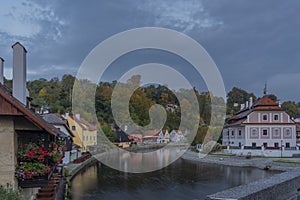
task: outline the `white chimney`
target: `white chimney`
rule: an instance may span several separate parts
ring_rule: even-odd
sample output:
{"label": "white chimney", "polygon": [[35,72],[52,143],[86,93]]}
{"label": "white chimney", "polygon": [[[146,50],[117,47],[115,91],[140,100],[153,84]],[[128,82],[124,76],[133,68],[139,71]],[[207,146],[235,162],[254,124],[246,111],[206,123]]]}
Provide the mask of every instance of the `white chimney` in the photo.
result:
{"label": "white chimney", "polygon": [[249,100],[249,108],[251,108],[253,104],[253,97],[250,97]]}
{"label": "white chimney", "polygon": [[249,102],[247,100],[246,102],[246,108],[250,107],[249,106]]}
{"label": "white chimney", "polygon": [[75,114],[75,117],[80,120],[80,114]]}
{"label": "white chimney", "polygon": [[3,70],[5,69],[3,69],[4,59],[0,57],[0,83],[3,84],[4,84],[3,76],[4,76]]}
{"label": "white chimney", "polygon": [[68,118],[69,117],[69,113],[67,113],[69,112],[65,113],[65,117]]}
{"label": "white chimney", "polygon": [[243,110],[245,106],[245,104],[241,104],[240,106],[240,110]]}
{"label": "white chimney", "polygon": [[13,50],[13,96],[26,106],[26,79],[27,81],[26,74],[26,54],[27,52],[23,45],[22,45],[18,42],[17,42],[12,46]]}

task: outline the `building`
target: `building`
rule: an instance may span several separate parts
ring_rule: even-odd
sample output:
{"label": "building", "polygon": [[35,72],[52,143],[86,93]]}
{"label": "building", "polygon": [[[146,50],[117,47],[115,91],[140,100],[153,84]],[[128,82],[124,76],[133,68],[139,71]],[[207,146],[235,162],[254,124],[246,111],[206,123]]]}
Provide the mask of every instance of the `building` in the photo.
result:
{"label": "building", "polygon": [[[47,122],[39,115],[30,110],[27,102],[26,75],[26,49],[18,42],[12,46],[13,50],[13,87],[12,91],[3,85],[3,59],[1,59],[0,68],[0,156],[0,185],[5,186],[9,186],[15,189],[21,186],[24,199],[33,199],[39,188],[47,186],[52,175],[57,165],[61,161],[63,154],[62,145],[63,147],[63,139],[59,130]],[[39,171],[40,174],[30,172],[37,169],[37,162],[39,167],[47,168],[47,171]],[[28,159],[29,155],[24,153],[26,148],[32,150],[30,160]],[[55,151],[56,160],[52,159]],[[35,157],[39,155],[40,161]],[[48,158],[44,160],[42,155]],[[26,167],[26,173],[22,170]],[[37,154],[42,152],[47,154]],[[37,146],[38,150],[35,149]]]}
{"label": "building", "polygon": [[160,130],[157,135],[157,142],[158,144],[163,143],[169,143],[170,141],[170,135],[168,131],[169,130]]}
{"label": "building", "polygon": [[[46,122],[52,125],[57,128],[60,132],[61,137],[63,137],[66,141],[65,156],[64,154],[63,164],[67,164],[74,160],[70,159],[72,158],[72,153],[73,141],[74,134],[73,134],[68,125],[68,122],[59,115],[52,113],[46,113],[48,114],[43,114],[42,117]],[[77,154],[77,152],[73,152],[73,153]]]}
{"label": "building", "polygon": [[97,130],[95,126],[83,119],[80,115],[80,114],[73,115],[69,115],[67,112],[66,114],[62,116],[67,120],[70,128],[74,136],[74,143],[79,146],[81,147],[83,152],[89,151],[89,148],[93,148],[92,147],[97,145]]}
{"label": "building", "polygon": [[244,104],[241,105],[241,110],[233,116],[229,118],[224,126],[222,133],[222,144],[228,146],[232,147],[247,148],[253,148],[253,149],[262,147],[272,149],[280,149],[282,146],[286,149],[296,149],[296,124],[285,111],[281,108],[279,104],[275,102],[265,95],[254,103],[252,103],[252,98]]}
{"label": "building", "polygon": [[178,143],[179,142],[186,141],[186,139],[183,134],[182,131],[178,130],[172,130],[170,133],[170,142]]}
{"label": "building", "polygon": [[131,146],[131,143],[132,141],[126,133],[122,130],[118,128],[117,127],[116,134],[115,143],[118,147],[127,148]]}

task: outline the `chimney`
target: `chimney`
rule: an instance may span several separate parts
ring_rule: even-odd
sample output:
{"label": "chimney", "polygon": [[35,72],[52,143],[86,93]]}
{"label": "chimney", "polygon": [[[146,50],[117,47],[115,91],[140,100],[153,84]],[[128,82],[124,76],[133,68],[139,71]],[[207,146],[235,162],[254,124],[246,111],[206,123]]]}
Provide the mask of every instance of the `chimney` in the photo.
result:
{"label": "chimney", "polygon": [[22,45],[18,42],[17,42],[12,46],[13,50],[13,96],[26,106],[26,59],[26,54],[27,52],[23,45]]}
{"label": "chimney", "polygon": [[79,121],[80,119],[80,114],[75,114],[75,116]]}
{"label": "chimney", "polygon": [[4,84],[4,80],[3,79],[4,75],[3,70],[4,59],[0,57],[0,83],[3,84]]}
{"label": "chimney", "polygon": [[240,106],[240,110],[243,110],[245,106],[245,104],[241,104]]}
{"label": "chimney", "polygon": [[246,102],[246,108],[250,107],[249,106],[249,102],[247,100]]}
{"label": "chimney", "polygon": [[249,108],[251,108],[253,104],[253,97],[250,97],[249,100]]}

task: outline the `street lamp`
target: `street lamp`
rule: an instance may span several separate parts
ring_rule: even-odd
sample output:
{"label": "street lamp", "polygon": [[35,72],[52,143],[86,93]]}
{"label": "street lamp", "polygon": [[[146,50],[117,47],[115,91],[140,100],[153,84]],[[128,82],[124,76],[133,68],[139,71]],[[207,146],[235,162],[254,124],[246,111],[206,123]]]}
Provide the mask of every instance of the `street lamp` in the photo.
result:
{"label": "street lamp", "polygon": [[283,140],[281,140],[281,156],[282,158],[283,145]]}

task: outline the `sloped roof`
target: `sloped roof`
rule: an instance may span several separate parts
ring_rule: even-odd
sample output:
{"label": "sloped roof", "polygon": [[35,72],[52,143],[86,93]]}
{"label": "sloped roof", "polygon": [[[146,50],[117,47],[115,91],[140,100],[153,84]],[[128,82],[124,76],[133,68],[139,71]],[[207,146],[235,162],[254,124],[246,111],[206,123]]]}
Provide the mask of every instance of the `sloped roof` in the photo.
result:
{"label": "sloped roof", "polygon": [[42,116],[44,120],[51,124],[63,125],[68,123],[67,122],[66,120],[65,120],[53,113],[49,113],[47,114],[43,114]]}
{"label": "sloped roof", "polygon": [[11,92],[4,86],[0,83],[0,115],[13,116],[23,116],[31,122],[40,128],[44,130],[50,134],[57,136],[59,135],[59,130],[53,126],[47,123],[44,119],[27,108],[19,101],[11,95]]}
{"label": "sloped roof", "polygon": [[236,114],[229,118],[225,126],[224,127],[236,125],[240,125],[241,124],[246,120],[248,115],[254,111],[283,111],[283,108],[279,107],[279,104],[276,102],[272,100],[267,96],[265,94],[265,96],[259,99],[249,108],[245,108],[242,110],[237,112]]}
{"label": "sloped roof", "polygon": [[97,130],[95,126],[85,120],[81,117],[79,119],[74,115],[70,115],[70,117],[78,123],[84,130],[95,131]]}
{"label": "sloped roof", "polygon": [[115,142],[130,142],[130,140],[127,134],[121,130],[120,130],[116,132],[116,137]]}
{"label": "sloped roof", "polygon": [[[44,120],[50,124],[55,125],[60,125],[65,127],[68,132],[69,135],[73,137],[74,137],[74,135],[70,129],[69,129],[68,125],[67,120],[64,119],[60,116],[56,114],[52,113],[47,113],[49,114],[45,114],[41,115]],[[59,131],[61,132],[60,136],[65,137],[70,137],[63,132],[64,131]]]}

